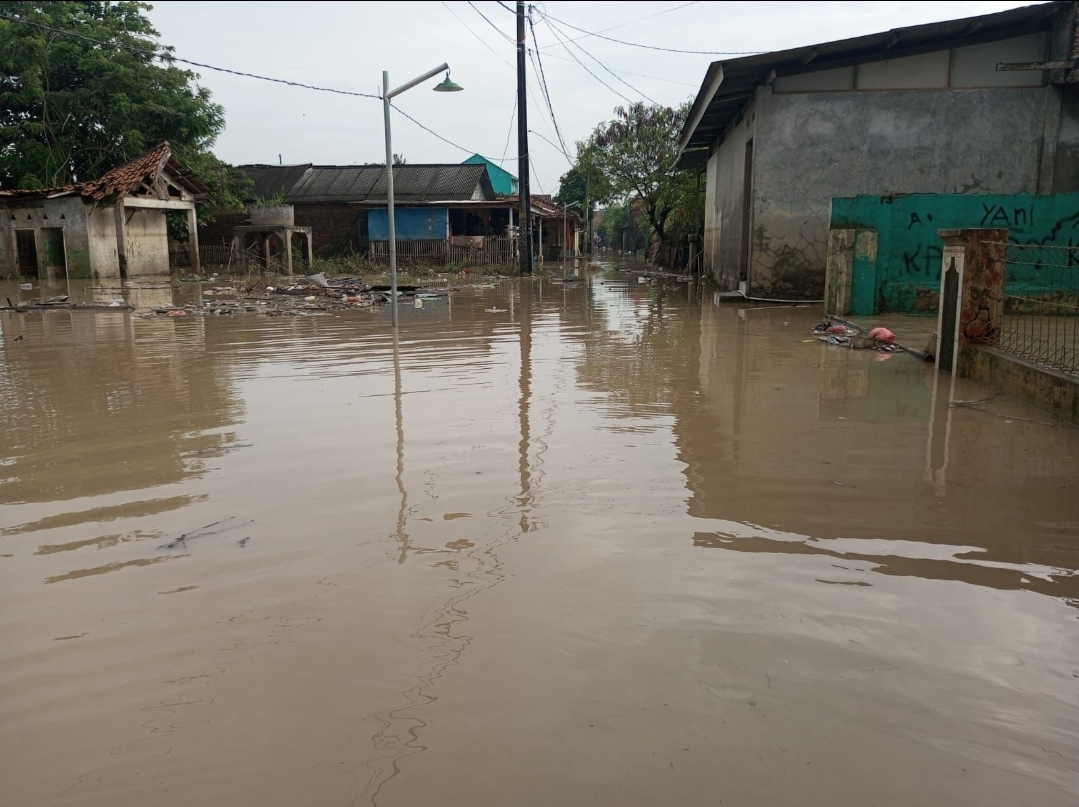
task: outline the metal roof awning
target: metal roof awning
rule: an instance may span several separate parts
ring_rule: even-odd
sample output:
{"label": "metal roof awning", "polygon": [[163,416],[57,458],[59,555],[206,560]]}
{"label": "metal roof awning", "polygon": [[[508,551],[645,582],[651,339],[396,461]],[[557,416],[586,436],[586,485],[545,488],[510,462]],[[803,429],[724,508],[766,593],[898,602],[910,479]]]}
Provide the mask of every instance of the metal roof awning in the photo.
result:
{"label": "metal roof awning", "polygon": [[981,16],[906,27],[865,36],[711,63],[683,128],[679,144],[681,155],[675,166],[686,169],[697,167],[700,156],[690,156],[690,152],[711,148],[754,95],[757,87],[779,77],[909,56],[957,47],[1002,40],[1050,29],[1055,14],[1067,11],[1073,4],[1059,0]]}

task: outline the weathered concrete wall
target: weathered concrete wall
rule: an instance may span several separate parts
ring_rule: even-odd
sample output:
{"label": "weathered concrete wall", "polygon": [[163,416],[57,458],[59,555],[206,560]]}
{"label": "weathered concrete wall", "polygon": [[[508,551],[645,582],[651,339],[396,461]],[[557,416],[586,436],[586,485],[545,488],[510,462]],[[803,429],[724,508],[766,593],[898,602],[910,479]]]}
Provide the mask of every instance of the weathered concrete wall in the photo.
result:
{"label": "weathered concrete wall", "polygon": [[103,206],[88,212],[87,229],[89,237],[90,264],[95,279],[120,278],[120,271],[117,244],[115,208],[111,206]]}
{"label": "weathered concrete wall", "polygon": [[742,120],[731,132],[708,161],[705,205],[703,250],[705,272],[712,274],[721,290],[735,290],[740,279],[741,241],[746,142],[754,136],[755,116],[751,107]]}
{"label": "weathered concrete wall", "polygon": [[1006,228],[1013,243],[1070,246],[1079,244],[1079,193],[1053,195],[921,194],[898,196],[861,196],[832,199],[830,225],[833,231],[862,230],[876,231],[879,246],[873,260],[859,261],[852,271],[850,314],[863,316],[888,311],[927,313],[935,311],[938,303],[942,252],[938,231],[943,228]]}
{"label": "weathered concrete wall", "polygon": [[1031,88],[772,94],[768,88],[757,90],[752,256],[749,281],[752,292],[774,297],[821,298],[823,291],[831,197],[873,193],[1028,193],[1037,191],[1040,148],[1048,88]]}
{"label": "weathered concrete wall", "polygon": [[170,273],[166,217],[164,211],[152,209],[126,209],[126,244],[127,276],[131,278],[144,275],[166,275]]}
{"label": "weathered concrete wall", "polygon": [[[88,237],[86,230],[86,209],[81,199],[72,197],[54,199],[29,201],[16,206],[4,207],[0,212],[0,277],[15,277],[18,273],[15,230],[34,230],[38,263],[38,276],[46,276],[50,270],[47,259],[45,229],[62,229],[65,257],[69,276],[73,278],[87,278],[91,276],[91,268]],[[62,276],[63,270],[59,267],[53,267],[52,274]]]}
{"label": "weathered concrete wall", "polygon": [[1021,358],[1003,352],[994,348],[981,346],[966,346],[959,349],[956,374],[992,386],[1029,403],[1036,407],[1072,424],[1079,425],[1079,378],[1040,366]]}

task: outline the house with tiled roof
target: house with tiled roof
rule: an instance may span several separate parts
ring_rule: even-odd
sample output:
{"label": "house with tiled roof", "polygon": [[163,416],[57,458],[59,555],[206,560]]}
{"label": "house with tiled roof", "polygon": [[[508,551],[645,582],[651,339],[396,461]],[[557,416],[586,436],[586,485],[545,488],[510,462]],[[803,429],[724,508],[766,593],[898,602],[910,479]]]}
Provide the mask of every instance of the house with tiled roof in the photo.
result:
{"label": "house with tiled roof", "polygon": [[123,278],[170,273],[166,213],[175,212],[186,215],[195,272],[198,268],[198,233],[194,206],[209,195],[209,188],[176,159],[169,142],[163,142],[145,154],[104,174],[96,179],[52,188],[0,190],[0,278]]}

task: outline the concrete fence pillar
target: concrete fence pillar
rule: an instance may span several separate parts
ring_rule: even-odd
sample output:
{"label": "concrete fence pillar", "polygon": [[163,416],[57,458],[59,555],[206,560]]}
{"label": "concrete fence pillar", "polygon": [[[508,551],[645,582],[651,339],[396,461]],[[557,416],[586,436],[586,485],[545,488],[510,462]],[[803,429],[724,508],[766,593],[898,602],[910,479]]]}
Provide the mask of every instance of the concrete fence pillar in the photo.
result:
{"label": "concrete fence pillar", "polygon": [[941,229],[938,234],[944,243],[942,263],[936,352],[938,367],[952,372],[962,349],[975,346],[996,347],[1003,320],[1003,298],[1008,239],[1008,229]]}

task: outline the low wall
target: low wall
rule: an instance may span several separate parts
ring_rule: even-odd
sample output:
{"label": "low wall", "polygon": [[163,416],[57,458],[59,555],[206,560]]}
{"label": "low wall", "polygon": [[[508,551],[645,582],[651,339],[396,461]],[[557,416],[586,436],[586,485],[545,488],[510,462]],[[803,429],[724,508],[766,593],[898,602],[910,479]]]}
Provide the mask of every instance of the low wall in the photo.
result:
{"label": "low wall", "polygon": [[986,384],[1024,401],[1062,420],[1079,426],[1079,378],[1055,371],[989,347],[962,347],[956,365],[956,375]]}
{"label": "low wall", "polygon": [[832,198],[830,226],[833,230],[876,233],[876,255],[856,261],[841,256],[834,260],[829,252],[829,273],[844,271],[843,260],[850,262],[849,309],[833,313],[865,316],[888,311],[929,314],[937,311],[942,251],[938,230],[961,228],[1007,228],[1011,243],[1068,246],[1079,244],[1079,194],[1034,195],[942,194],[914,194],[901,196],[861,196]]}

